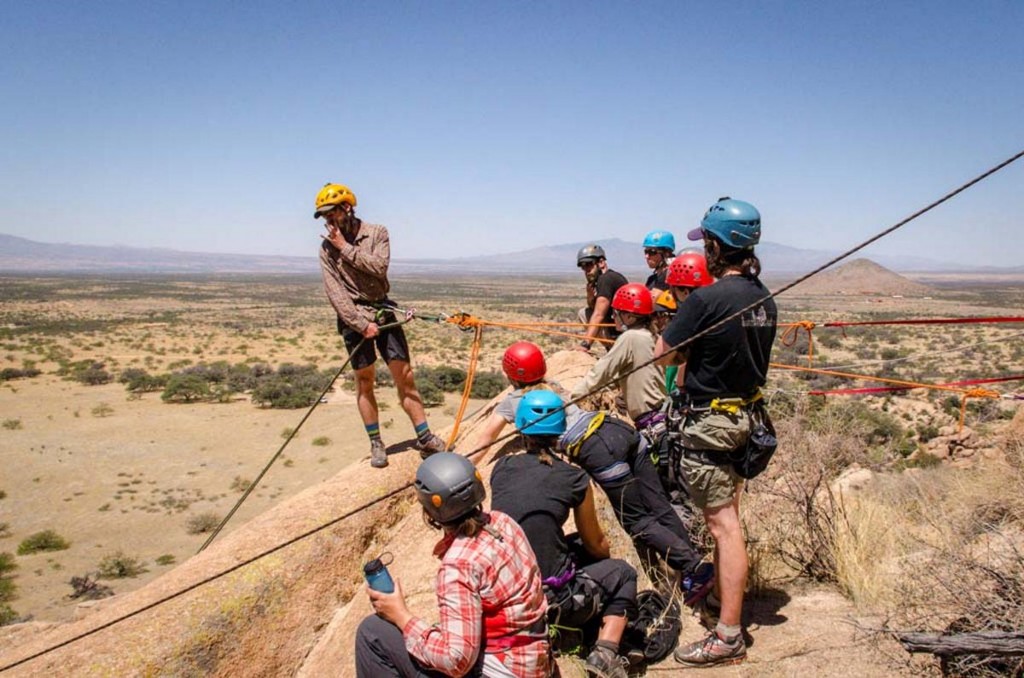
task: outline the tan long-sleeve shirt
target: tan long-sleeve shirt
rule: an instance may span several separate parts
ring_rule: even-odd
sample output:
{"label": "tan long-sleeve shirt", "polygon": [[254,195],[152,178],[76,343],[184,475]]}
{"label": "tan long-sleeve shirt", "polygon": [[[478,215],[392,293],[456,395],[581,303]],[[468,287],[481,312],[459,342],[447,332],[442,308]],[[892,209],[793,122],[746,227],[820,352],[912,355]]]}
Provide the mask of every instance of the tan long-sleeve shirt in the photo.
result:
{"label": "tan long-sleeve shirt", "polygon": [[339,250],[325,238],[320,249],[320,260],[326,295],[342,322],[349,327],[361,333],[374,320],[375,308],[360,304],[380,302],[386,299],[389,289],[387,274],[390,258],[390,243],[387,229],[383,226],[360,221],[359,227],[354,237]]}
{"label": "tan long-sleeve shirt", "polygon": [[571,397],[576,398],[589,392],[599,384],[614,382],[621,389],[630,418],[634,419],[660,406],[666,395],[664,389],[664,368],[651,364],[628,376],[623,376],[635,366],[652,358],[655,345],[655,335],[646,328],[629,329],[619,336],[614,345],[574,387]]}

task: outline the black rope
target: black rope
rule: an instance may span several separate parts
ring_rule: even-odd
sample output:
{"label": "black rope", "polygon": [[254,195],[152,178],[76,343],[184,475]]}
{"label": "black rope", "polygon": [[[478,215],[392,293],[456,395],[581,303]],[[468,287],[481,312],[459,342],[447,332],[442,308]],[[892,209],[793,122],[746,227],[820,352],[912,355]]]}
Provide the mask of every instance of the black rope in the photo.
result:
{"label": "black rope", "polygon": [[[360,349],[367,340],[364,336],[359,342],[319,395],[295,428],[290,433],[288,437],[263,468],[257,477],[249,485],[233,507],[198,550],[197,554],[206,549],[213,541],[256,487],[270,468],[276,461],[310,416],[333,386],[335,382],[352,360],[352,356]],[[378,326],[381,331],[402,325],[406,320]]]}
{"label": "black rope", "polygon": [[[129,613],[12,663],[0,667],[1,673],[75,642],[176,598],[315,534],[404,491],[414,485],[410,481],[320,526],[307,531],[231,567]],[[801,277],[668,349],[666,354],[686,348],[695,341],[770,299],[774,298],[919,217],[1024,156],[1023,150],[902,220],[855,246]],[[611,381],[594,388],[588,393],[567,402],[560,408],[540,417],[539,422],[570,406],[576,404],[609,386]],[[517,428],[463,455],[471,457],[495,444],[519,433]],[[625,374],[616,377],[616,381],[656,362],[660,357],[641,363]]]}
{"label": "black rope", "polygon": [[[351,355],[341,366],[294,429],[290,433],[284,442],[266,464],[255,479],[250,483],[242,495],[225,517],[221,521],[197,551],[197,555],[206,549],[213,541],[260,482],[269,469],[273,465],[319,404],[321,400],[330,390],[335,382],[351,361]],[[351,353],[356,353],[365,341],[364,337]]]}

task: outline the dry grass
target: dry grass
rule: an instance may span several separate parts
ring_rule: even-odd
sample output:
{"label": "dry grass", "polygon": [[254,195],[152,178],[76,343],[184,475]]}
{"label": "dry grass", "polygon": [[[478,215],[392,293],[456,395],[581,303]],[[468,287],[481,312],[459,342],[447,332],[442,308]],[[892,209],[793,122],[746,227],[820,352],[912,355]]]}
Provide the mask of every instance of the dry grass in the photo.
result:
{"label": "dry grass", "polygon": [[[835,460],[850,461],[852,429],[807,426],[806,412],[798,412],[783,422],[787,447],[797,443],[800,454],[788,456],[756,490],[746,512],[752,545],[752,587],[761,589],[779,581],[799,577],[832,582],[862,610],[880,613],[889,620],[888,627],[897,631],[964,632],[973,631],[1010,631],[1024,629],[1024,415],[1019,414],[996,442],[1006,457],[961,469],[943,465],[932,468],[870,474],[870,479],[849,488],[839,477]],[[961,675],[1005,675],[1024,670],[1020,659],[969,656],[943,662],[943,670]]]}

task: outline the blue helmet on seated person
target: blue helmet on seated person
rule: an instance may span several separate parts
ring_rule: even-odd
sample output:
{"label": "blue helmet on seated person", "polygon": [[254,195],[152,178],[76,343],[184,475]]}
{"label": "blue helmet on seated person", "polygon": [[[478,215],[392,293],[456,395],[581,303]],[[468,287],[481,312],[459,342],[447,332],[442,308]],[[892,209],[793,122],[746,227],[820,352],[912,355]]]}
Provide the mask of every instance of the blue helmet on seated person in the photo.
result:
{"label": "blue helmet on seated person", "polygon": [[515,424],[522,434],[533,436],[540,436],[544,435],[561,436],[566,431],[566,418],[563,401],[557,394],[552,391],[544,389],[535,389],[524,394],[517,407],[515,419]]}

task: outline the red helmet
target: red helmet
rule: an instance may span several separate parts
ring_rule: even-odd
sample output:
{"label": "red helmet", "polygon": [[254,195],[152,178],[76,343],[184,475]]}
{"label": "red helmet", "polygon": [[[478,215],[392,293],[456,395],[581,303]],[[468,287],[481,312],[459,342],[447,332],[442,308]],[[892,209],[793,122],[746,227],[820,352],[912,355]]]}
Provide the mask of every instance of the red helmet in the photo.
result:
{"label": "red helmet", "polygon": [[542,380],[546,373],[546,363],[540,347],[533,343],[525,341],[519,341],[509,346],[505,351],[502,362],[503,371],[510,380],[522,383],[531,384]]}
{"label": "red helmet", "polygon": [[705,256],[698,252],[683,252],[671,262],[666,279],[668,285],[678,287],[698,288],[712,284],[713,280],[708,271]]}
{"label": "red helmet", "polygon": [[613,309],[640,315],[649,315],[653,313],[653,300],[649,289],[641,283],[630,283],[620,287],[615,294],[611,305]]}

